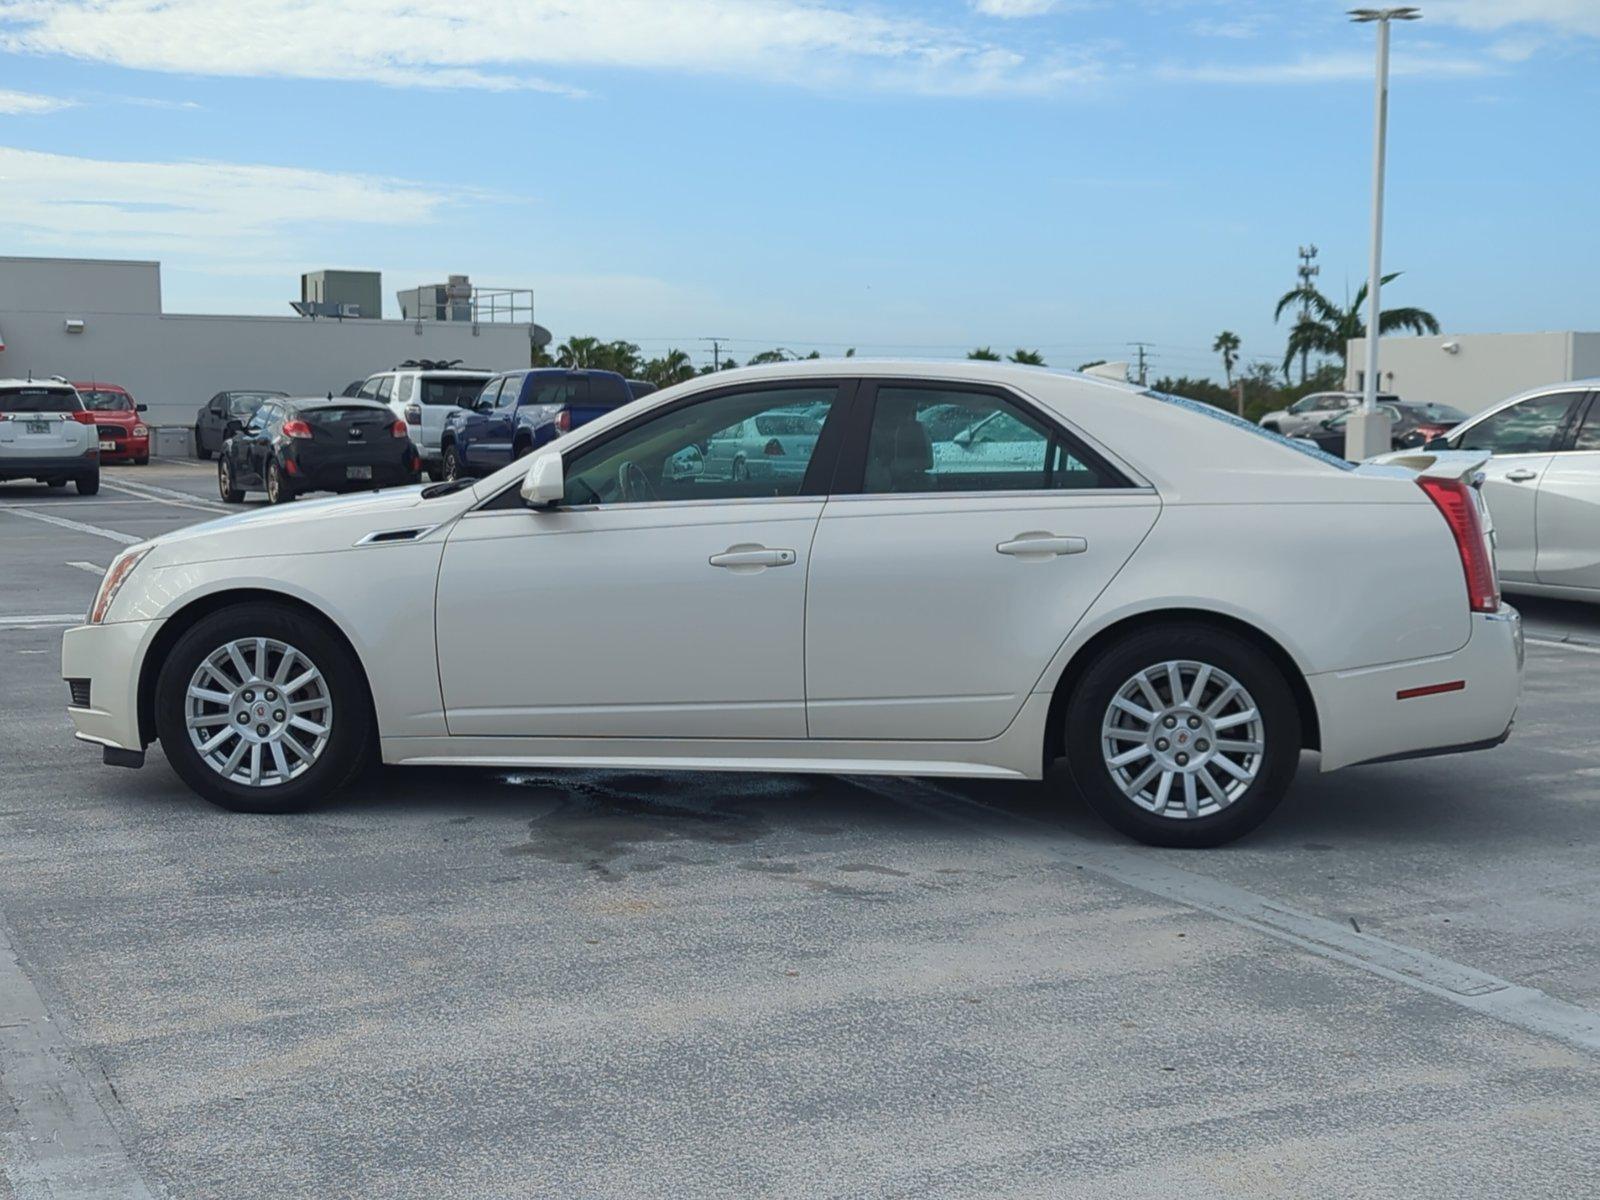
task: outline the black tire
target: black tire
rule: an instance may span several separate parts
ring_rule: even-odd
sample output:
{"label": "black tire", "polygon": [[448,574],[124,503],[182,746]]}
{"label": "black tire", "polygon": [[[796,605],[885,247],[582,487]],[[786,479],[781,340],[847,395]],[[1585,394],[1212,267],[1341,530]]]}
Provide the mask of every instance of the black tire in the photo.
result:
{"label": "black tire", "polygon": [[514,444],[513,453],[513,459],[516,460],[526,457],[532,451],[533,447],[531,441],[527,440],[519,440]]}
{"label": "black tire", "polygon": [[274,460],[268,463],[265,482],[268,502],[275,505],[287,503],[295,500],[295,492],[284,476],[278,461]]}
{"label": "black tire", "polygon": [[443,476],[446,481],[453,481],[463,477],[463,469],[457,447],[452,443],[445,447],[443,453]]}
{"label": "black tire", "polygon": [[430,464],[425,467],[424,473],[428,481],[433,483],[445,481],[446,477],[442,465],[437,466]]}
{"label": "black tire", "polygon": [[245,492],[235,486],[232,466],[227,457],[219,455],[218,466],[218,484],[220,497],[224,503],[237,504],[244,502]]}
{"label": "black tire", "polygon": [[731,476],[733,481],[738,482],[748,481],[749,477],[749,470],[745,460],[741,458],[734,459],[731,469]]}
{"label": "black tire", "polygon": [[147,466],[150,460],[148,455],[141,457],[137,457],[133,459],[133,465],[138,466]]}
{"label": "black tire", "polygon": [[[1213,847],[1233,841],[1257,827],[1280,804],[1295,774],[1301,748],[1301,726],[1298,708],[1288,682],[1270,657],[1242,636],[1204,624],[1176,623],[1144,629],[1102,650],[1079,679],[1067,705],[1065,739],[1068,765],[1076,784],[1091,807],[1114,828],[1148,845],[1181,848]],[[1240,794],[1219,810],[1192,817],[1160,815],[1123,794],[1102,751],[1102,729],[1117,693],[1143,670],[1172,661],[1199,663],[1227,673],[1249,694],[1260,717],[1262,749],[1255,776]],[[1178,774],[1174,774],[1172,811],[1183,810]],[[1228,782],[1227,773],[1217,770],[1211,777]],[[1190,737],[1179,722],[1178,734]]]}
{"label": "black tire", "polygon": [[[154,707],[158,737],[168,762],[190,787],[208,801],[235,812],[273,814],[302,811],[332,796],[359,773],[372,753],[376,733],[370,700],[358,663],[340,639],[318,621],[288,607],[270,602],[251,602],[228,607],[204,617],[182,635],[167,656],[157,682]],[[327,743],[311,765],[296,777],[267,788],[233,782],[208,765],[188,737],[185,703],[189,682],[202,660],[231,640],[241,638],[270,637],[297,648],[323,673],[332,703],[333,720]]]}
{"label": "black tire", "polygon": [[78,495],[89,496],[97,494],[100,488],[100,475],[97,471],[90,474],[80,476],[74,481]]}

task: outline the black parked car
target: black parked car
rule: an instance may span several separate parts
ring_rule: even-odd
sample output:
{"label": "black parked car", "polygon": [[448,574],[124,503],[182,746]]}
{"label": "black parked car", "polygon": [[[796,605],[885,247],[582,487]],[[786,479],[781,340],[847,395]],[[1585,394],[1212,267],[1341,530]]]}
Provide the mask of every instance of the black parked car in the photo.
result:
{"label": "black parked car", "polygon": [[[1388,413],[1391,423],[1391,447],[1395,450],[1420,447],[1433,437],[1447,431],[1466,419],[1466,414],[1448,405],[1396,400],[1379,404]],[[1351,412],[1342,412],[1321,422],[1316,428],[1295,437],[1313,442],[1327,453],[1339,458],[1344,458],[1347,423]]]}
{"label": "black parked car", "polygon": [[227,429],[231,421],[243,425],[266,399],[285,397],[285,392],[268,390],[231,390],[217,393],[199,409],[195,426],[195,446],[197,455],[201,460],[208,459],[220,448],[227,435]]}
{"label": "black parked car", "polygon": [[350,492],[419,482],[421,462],[406,426],[387,406],[371,401],[340,398],[267,399],[241,427],[234,421],[219,454],[218,485],[223,501],[241,503],[247,490],[265,489],[270,503],[283,503],[309,491]]}

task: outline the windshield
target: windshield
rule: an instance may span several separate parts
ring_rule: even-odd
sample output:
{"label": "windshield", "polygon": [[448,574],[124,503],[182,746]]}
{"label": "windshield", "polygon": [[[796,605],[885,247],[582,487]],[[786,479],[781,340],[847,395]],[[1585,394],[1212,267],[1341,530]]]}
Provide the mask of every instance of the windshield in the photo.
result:
{"label": "windshield", "polygon": [[239,417],[249,417],[268,399],[284,395],[284,393],[268,392],[235,392],[229,394],[228,407],[231,415]]}
{"label": "windshield", "polygon": [[421,403],[428,406],[445,406],[471,408],[481,393],[489,376],[470,378],[455,377],[451,378],[422,377],[420,393]]}
{"label": "windshield", "polygon": [[104,412],[133,410],[134,404],[132,397],[124,392],[117,392],[95,389],[79,389],[79,394],[88,410]]}
{"label": "windshield", "polygon": [[66,389],[38,387],[15,387],[0,390],[0,412],[68,413],[81,411],[82,407],[76,393]]}
{"label": "windshield", "polygon": [[1354,466],[1321,450],[1314,442],[1304,439],[1291,439],[1264,429],[1233,414],[1206,403],[1147,389],[1143,394],[1153,398],[1231,425],[1240,431],[1265,439],[1329,466],[1344,470],[1354,470]]}

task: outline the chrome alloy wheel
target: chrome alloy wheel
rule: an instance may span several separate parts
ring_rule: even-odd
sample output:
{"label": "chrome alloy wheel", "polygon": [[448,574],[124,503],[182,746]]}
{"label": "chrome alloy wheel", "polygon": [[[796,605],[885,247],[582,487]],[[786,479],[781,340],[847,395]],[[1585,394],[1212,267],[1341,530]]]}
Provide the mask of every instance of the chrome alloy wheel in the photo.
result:
{"label": "chrome alloy wheel", "polygon": [[1246,792],[1262,768],[1265,748],[1263,722],[1256,702],[1239,682],[1222,669],[1196,661],[1178,660],[1152,665],[1125,682],[1112,699],[1102,723],[1101,750],[1107,770],[1125,796],[1146,811],[1171,819],[1191,819],[1221,812]]}
{"label": "chrome alloy wheel", "polygon": [[269,787],[292,780],[309,768],[326,748],[332,730],[333,708],[328,682],[306,654],[280,640],[259,637],[231,640],[203,659],[187,685],[184,714],[191,742],[204,763],[230,782],[252,787]]}

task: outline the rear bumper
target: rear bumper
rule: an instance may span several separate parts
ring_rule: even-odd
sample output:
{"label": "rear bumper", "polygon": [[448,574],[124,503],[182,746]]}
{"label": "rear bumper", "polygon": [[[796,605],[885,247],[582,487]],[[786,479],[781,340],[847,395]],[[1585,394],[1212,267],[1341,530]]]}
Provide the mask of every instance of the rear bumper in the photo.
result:
{"label": "rear bumper", "polygon": [[90,454],[79,452],[55,456],[0,456],[0,480],[30,479],[63,477],[75,478],[94,474],[99,469],[100,458],[98,452]]}
{"label": "rear bumper", "polygon": [[[1472,614],[1469,643],[1452,654],[1352,671],[1311,675],[1306,680],[1316,705],[1322,736],[1322,769],[1487,748],[1500,743],[1508,733],[1520,698],[1523,663],[1523,639],[1520,614],[1504,604],[1496,614]],[[1458,688],[1402,698],[1401,692],[1457,684]]]}
{"label": "rear bumper", "polygon": [[138,685],[140,668],[150,643],[164,622],[159,620],[78,626],[66,631],[62,638],[62,678],[88,681],[88,706],[69,705],[67,710],[78,739],[107,747],[130,751],[143,751],[144,743],[139,732],[138,707]]}
{"label": "rear bumper", "polygon": [[[349,491],[417,483],[420,461],[413,446],[407,441],[402,452],[398,448],[378,459],[372,451],[357,452],[335,451],[308,453],[304,450],[285,460],[286,475],[296,491]],[[348,472],[350,467],[367,468],[372,473],[368,479],[351,479]]]}

